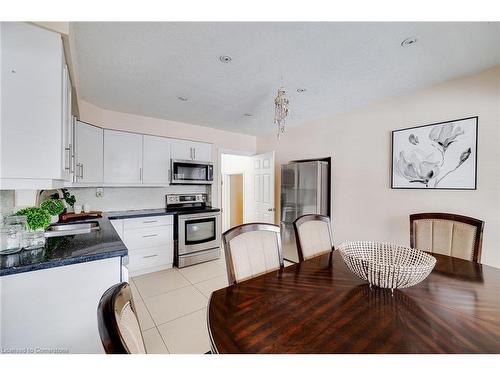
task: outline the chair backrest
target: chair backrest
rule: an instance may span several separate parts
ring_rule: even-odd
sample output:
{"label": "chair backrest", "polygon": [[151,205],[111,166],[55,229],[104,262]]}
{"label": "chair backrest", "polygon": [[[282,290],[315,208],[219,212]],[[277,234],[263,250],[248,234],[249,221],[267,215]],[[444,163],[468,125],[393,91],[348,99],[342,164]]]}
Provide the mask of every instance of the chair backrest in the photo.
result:
{"label": "chair backrest", "polygon": [[422,250],[464,259],[480,263],[482,246],[482,238],[484,226],[484,222],[474,218],[460,215],[445,213],[421,213],[410,215],[410,246]]}
{"label": "chair backrest", "polygon": [[106,353],[109,354],[145,354],[146,352],[144,343],[132,297],[131,290],[129,284],[124,282],[115,285],[106,290],[101,298],[98,307],[98,327],[101,340]]}
{"label": "chair backrest", "polygon": [[227,230],[222,236],[225,251],[228,279],[229,285],[237,283],[283,267],[283,261],[280,231],[279,226],[265,223],[251,223],[241,225]]}
{"label": "chair backrest", "polygon": [[334,248],[331,233],[331,226],[329,217],[327,216],[315,214],[307,214],[296,219],[293,224],[296,238],[299,261],[303,261],[325,253],[331,252]]}

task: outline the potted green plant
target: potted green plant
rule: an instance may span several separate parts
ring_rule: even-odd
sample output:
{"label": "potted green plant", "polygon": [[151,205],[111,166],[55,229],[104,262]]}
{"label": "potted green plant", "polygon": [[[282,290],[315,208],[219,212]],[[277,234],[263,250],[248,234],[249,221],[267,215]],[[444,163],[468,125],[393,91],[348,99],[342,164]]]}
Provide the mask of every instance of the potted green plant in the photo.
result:
{"label": "potted green plant", "polygon": [[62,201],[58,199],[49,199],[45,201],[44,201],[40,204],[40,208],[47,211],[51,216],[51,224],[56,224],[59,220],[59,215],[64,212],[65,207]]}
{"label": "potted green plant", "polygon": [[41,208],[33,207],[29,207],[20,210],[15,213],[15,215],[22,216],[26,216],[29,229],[34,230],[45,230],[49,226],[51,221],[51,217],[50,213],[46,210]]}
{"label": "potted green plant", "polygon": [[74,195],[70,193],[67,189],[63,188],[61,189],[60,189],[62,193],[62,197],[58,194],[60,193],[55,193],[50,196],[51,199],[61,199],[59,198],[65,199],[63,203],[65,207],[65,211],[68,207],[73,207],[76,201],[76,199]]}

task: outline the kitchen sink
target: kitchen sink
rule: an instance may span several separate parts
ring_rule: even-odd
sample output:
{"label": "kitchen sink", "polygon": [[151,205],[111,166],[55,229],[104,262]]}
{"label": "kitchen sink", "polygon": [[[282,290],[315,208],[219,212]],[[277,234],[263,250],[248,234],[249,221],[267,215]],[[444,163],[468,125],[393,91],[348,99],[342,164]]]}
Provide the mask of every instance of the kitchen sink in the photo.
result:
{"label": "kitchen sink", "polygon": [[96,222],[89,222],[85,223],[65,224],[58,224],[52,225],[47,228],[45,232],[45,237],[57,237],[70,235],[90,233],[96,231],[100,230],[99,224]]}

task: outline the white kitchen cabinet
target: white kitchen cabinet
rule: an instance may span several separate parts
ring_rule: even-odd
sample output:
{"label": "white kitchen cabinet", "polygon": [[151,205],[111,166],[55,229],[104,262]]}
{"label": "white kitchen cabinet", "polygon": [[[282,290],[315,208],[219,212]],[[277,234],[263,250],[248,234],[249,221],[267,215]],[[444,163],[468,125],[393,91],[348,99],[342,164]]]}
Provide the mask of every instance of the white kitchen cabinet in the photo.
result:
{"label": "white kitchen cabinet", "polygon": [[75,121],[75,174],[75,183],[80,184],[102,184],[103,180],[103,129],[80,121]]}
{"label": "white kitchen cabinet", "polygon": [[156,136],[144,135],[143,138],[143,184],[154,184],[169,185],[170,158],[170,139]]}
{"label": "white kitchen cabinet", "polygon": [[110,221],[113,227],[121,239],[122,237],[123,239],[123,220],[119,219],[115,219]]}
{"label": "white kitchen cabinet", "polygon": [[198,142],[193,142],[193,148],[194,156],[193,160],[200,161],[212,161],[212,152],[211,145],[206,143]]}
{"label": "white kitchen cabinet", "polygon": [[142,145],[142,134],[137,134],[110,130],[104,129],[104,182],[107,184],[142,184],[142,168],[143,164]]}
{"label": "white kitchen cabinet", "polygon": [[68,68],[64,63],[63,69],[62,86],[62,136],[63,146],[61,150],[62,152],[62,179],[69,182],[73,180],[72,176],[74,171],[73,170],[74,165],[73,162],[74,153],[73,148],[73,122],[71,110],[72,102],[72,88]]}
{"label": "white kitchen cabinet", "polygon": [[172,144],[171,148],[172,150],[171,155],[172,159],[186,160],[203,161],[212,161],[211,152],[211,145],[207,143],[198,142],[182,140],[177,140],[172,140]]}
{"label": "white kitchen cabinet", "polygon": [[192,160],[193,155],[192,146],[192,142],[184,140],[173,139],[171,143],[171,158],[173,159],[186,160]]}
{"label": "white kitchen cabinet", "polygon": [[169,215],[162,216],[131,218],[111,221],[128,250],[128,254],[129,262],[127,268],[132,276],[158,271],[172,267],[173,263],[174,250],[173,229],[173,216]]}
{"label": "white kitchen cabinet", "polygon": [[106,259],[22,273],[0,277],[1,289],[1,345],[3,350],[14,349],[39,351],[48,350],[58,350],[71,353],[103,353],[97,325],[97,307],[102,294],[111,286],[124,280],[122,274],[121,257],[115,257]]}
{"label": "white kitchen cabinet", "polygon": [[60,35],[27,23],[15,22],[4,22],[0,24],[1,86],[1,125],[2,129],[0,150],[1,167],[0,188],[28,188],[53,187],[57,180],[62,185],[64,167],[62,163],[61,151],[63,147],[62,130],[62,107],[63,49]]}
{"label": "white kitchen cabinet", "polygon": [[164,215],[163,216],[145,217],[129,218],[123,220],[123,230],[154,227],[168,225],[173,225],[173,215]]}

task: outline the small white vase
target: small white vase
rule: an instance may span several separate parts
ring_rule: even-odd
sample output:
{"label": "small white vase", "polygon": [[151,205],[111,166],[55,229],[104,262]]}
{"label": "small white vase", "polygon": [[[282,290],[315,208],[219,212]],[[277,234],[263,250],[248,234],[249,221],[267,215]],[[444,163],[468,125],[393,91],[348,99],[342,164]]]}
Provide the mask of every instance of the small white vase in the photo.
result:
{"label": "small white vase", "polygon": [[51,218],[51,224],[54,224],[58,222],[59,220],[59,215],[52,215]]}

